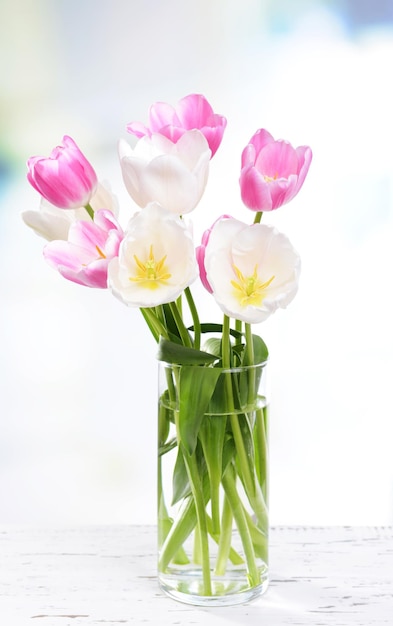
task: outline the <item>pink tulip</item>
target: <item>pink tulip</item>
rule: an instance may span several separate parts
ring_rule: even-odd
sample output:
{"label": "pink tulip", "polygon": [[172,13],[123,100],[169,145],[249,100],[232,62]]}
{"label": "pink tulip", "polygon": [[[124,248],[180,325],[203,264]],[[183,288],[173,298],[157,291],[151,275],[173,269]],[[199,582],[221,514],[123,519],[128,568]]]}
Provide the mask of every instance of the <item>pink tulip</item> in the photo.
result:
{"label": "pink tulip", "polygon": [[303,146],[294,149],[290,143],[282,140],[275,140],[265,129],[260,129],[253,136],[243,151],[242,156],[240,183],[242,200],[247,207],[255,211],[268,211],[276,209],[294,198],[301,188],[307,174],[312,158],[311,148]]}
{"label": "pink tulip", "polygon": [[54,148],[49,157],[33,156],[27,160],[28,171],[27,177],[29,182],[44,198],[57,207],[64,209],[74,209],[87,205],[97,186],[97,179],[95,171],[70,136],[63,136],[63,144]]}
{"label": "pink tulip", "polygon": [[138,122],[133,122],[127,125],[127,131],[137,137],[150,136],[154,133],[159,133],[165,136],[173,142],[177,142],[179,138],[183,135],[185,131],[197,129],[201,131],[208,143],[213,157],[222,140],[223,134],[227,123],[225,117],[214,113],[213,109],[203,95],[194,94],[190,94],[179,101],[177,107],[173,107],[167,103],[157,102],[150,107],[149,114],[149,125],[146,126]]}
{"label": "pink tulip", "polygon": [[196,248],[196,256],[199,269],[200,280],[209,293],[213,293],[213,290],[208,281],[205,266],[205,254],[207,245],[208,245],[211,233],[216,224],[223,219],[228,219],[232,216],[224,214],[217,219],[210,228],[205,231],[202,236],[201,245]]}
{"label": "pink tulip", "polygon": [[44,257],[50,265],[59,271],[62,276],[71,281],[88,287],[107,288],[107,277],[109,261],[118,255],[119,247],[124,235],[122,230],[112,212],[102,208],[94,213],[94,221],[76,221],[69,228],[68,241],[58,240],[49,242],[44,249]]}

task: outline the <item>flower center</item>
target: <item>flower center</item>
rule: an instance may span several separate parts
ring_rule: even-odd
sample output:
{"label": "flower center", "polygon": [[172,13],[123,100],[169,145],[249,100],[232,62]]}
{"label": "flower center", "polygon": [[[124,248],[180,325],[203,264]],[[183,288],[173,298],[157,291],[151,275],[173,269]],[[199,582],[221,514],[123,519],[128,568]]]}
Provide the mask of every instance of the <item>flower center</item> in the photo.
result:
{"label": "flower center", "polygon": [[256,264],[253,274],[251,276],[245,277],[237,266],[233,265],[238,281],[232,280],[231,283],[234,288],[234,295],[242,307],[251,305],[256,306],[260,306],[264,298],[265,294],[264,292],[274,279],[275,275],[265,282],[260,281],[257,271],[258,267]]}
{"label": "flower center", "polygon": [[136,264],[136,275],[128,278],[130,281],[139,283],[144,287],[153,290],[157,289],[161,285],[165,285],[167,281],[171,276],[165,263],[167,255],[163,256],[161,260],[157,261],[155,259],[153,251],[153,245],[150,245],[149,255],[146,261],[144,262],[139,259],[137,255],[134,255],[134,259]]}
{"label": "flower center", "polygon": [[278,176],[278,172],[276,172],[273,177],[266,175],[263,176],[265,181],[269,183],[274,181],[277,180]]}

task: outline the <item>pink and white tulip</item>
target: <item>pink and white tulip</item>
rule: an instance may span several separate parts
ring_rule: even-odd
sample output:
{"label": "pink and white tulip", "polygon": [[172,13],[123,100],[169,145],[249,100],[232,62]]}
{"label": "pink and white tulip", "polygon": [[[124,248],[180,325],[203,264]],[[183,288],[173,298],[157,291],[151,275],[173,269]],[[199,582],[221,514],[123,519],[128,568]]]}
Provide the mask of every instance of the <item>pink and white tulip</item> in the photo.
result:
{"label": "pink and white tulip", "polygon": [[208,281],[205,266],[205,260],[206,248],[208,244],[212,230],[219,221],[223,219],[231,219],[231,216],[224,214],[217,219],[210,228],[205,231],[202,236],[201,244],[196,249],[196,255],[197,261],[199,268],[199,273],[201,281],[203,285],[210,294],[213,291]]}
{"label": "pink and white tulip", "polygon": [[54,148],[49,157],[35,156],[29,158],[27,162],[28,170],[27,178],[31,185],[49,202],[57,207],[64,209],[74,209],[88,204],[97,186],[97,177],[93,168],[70,136],[64,136],[62,144]]}
{"label": "pink and white tulip", "polygon": [[[26,225],[33,229],[38,236],[42,237],[48,241],[57,240],[67,240],[69,231],[71,224],[77,221],[84,220],[88,221],[91,219],[83,207],[66,210],[66,211],[55,206],[43,198],[41,200],[39,210],[29,210],[22,213],[22,218]],[[97,189],[90,201],[90,206],[94,212],[104,208],[112,212],[115,217],[118,217],[119,209],[117,199],[107,186],[100,183],[98,183]]]}
{"label": "pink and white tulip", "polygon": [[159,133],[176,143],[187,130],[199,129],[205,137],[211,151],[211,157],[215,154],[221,142],[226,125],[226,118],[215,113],[209,103],[203,95],[195,94],[190,94],[180,100],[176,107],[163,102],[157,102],[150,107],[149,114],[149,121],[147,126],[138,122],[133,122],[127,125],[127,131],[137,137],[150,136],[155,133]]}
{"label": "pink and white tulip", "polygon": [[265,129],[260,129],[254,134],[249,143],[244,149],[242,154],[240,183],[242,200],[249,209],[256,211],[271,211],[287,203],[296,196],[302,186],[309,169],[312,158],[311,149],[307,146],[302,146],[295,149],[290,143],[282,140],[275,140]]}
{"label": "pink and white tulip", "polygon": [[61,275],[71,281],[88,287],[107,288],[108,263],[118,254],[120,244],[123,238],[124,234],[112,212],[102,209],[94,213],[94,222],[81,220],[71,224],[68,234],[68,240],[52,241],[44,247],[44,257],[51,266],[58,270]]}
{"label": "pink and white tulip", "polygon": [[186,287],[196,279],[198,272],[191,232],[184,220],[174,215],[156,203],[151,203],[144,210],[137,213],[130,220],[117,257],[110,262],[108,275],[109,285],[115,296],[129,306],[146,308],[156,306],[176,300]]}
{"label": "pink and white tulip", "polygon": [[119,154],[123,179],[128,192],[137,205],[143,208],[151,202],[156,202],[169,211],[177,215],[183,215],[193,210],[201,199],[207,183],[210,155],[210,151],[207,141],[201,132],[197,130],[191,130],[185,132],[176,143],[160,134],[155,134],[141,138],[133,149],[122,139],[119,143]]}
{"label": "pink and white tulip", "polygon": [[266,319],[279,308],[285,308],[296,295],[300,270],[300,259],[287,237],[270,225],[260,224],[247,225],[233,218],[219,220],[212,228],[205,250],[204,261],[204,269],[212,294],[223,312],[228,316],[250,323],[258,323]]}

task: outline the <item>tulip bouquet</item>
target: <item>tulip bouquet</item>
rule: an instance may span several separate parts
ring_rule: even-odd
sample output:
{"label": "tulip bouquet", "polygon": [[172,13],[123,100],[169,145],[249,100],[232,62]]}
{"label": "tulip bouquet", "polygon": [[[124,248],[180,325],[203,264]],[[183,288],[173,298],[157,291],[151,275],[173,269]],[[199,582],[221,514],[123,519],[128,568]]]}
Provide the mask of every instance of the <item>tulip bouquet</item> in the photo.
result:
{"label": "tulip bouquet", "polygon": [[[159,574],[162,587],[174,597],[193,602],[200,598],[225,598],[228,604],[241,592],[261,588],[267,572],[267,402],[260,386],[268,356],[265,342],[251,330],[280,307],[285,309],[297,292],[301,260],[287,237],[270,225],[261,222],[262,213],[272,211],[294,198],[303,184],[313,156],[308,146],[295,148],[260,128],[250,139],[241,156],[240,189],[242,201],[255,217],[249,224],[224,213],[204,232],[201,243],[195,247],[187,214],[196,208],[207,184],[209,164],[221,143],[227,119],[215,113],[204,96],[192,94],[182,99],[175,108],[159,101],[150,108],[148,125],[132,122],[126,128],[134,138],[134,148],[122,139],[119,144],[119,158],[125,187],[138,208],[124,229],[119,223],[118,203],[110,190],[98,181],[94,169],[71,138],[65,135],[62,145],[55,148],[48,158],[33,156],[28,161],[28,180],[42,197],[39,211],[25,211],[23,221],[47,240],[43,258],[65,278],[83,286],[108,289],[128,306],[139,308],[158,346],[158,356],[162,369],[159,398],[158,508]],[[201,322],[190,286],[198,277],[223,313],[222,324]],[[171,457],[173,464],[169,477],[171,495],[168,502],[165,462]],[[231,571],[230,583],[225,584],[225,572]]]}

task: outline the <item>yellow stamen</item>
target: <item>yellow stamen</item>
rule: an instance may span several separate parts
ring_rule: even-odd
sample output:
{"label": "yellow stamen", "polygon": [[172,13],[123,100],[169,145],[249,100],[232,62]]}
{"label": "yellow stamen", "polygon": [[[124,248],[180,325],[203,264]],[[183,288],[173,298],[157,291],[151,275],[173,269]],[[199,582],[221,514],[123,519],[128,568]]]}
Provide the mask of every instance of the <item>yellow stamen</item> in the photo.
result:
{"label": "yellow stamen", "polygon": [[103,251],[102,251],[98,245],[95,246],[98,253],[99,257],[105,259],[106,257],[106,256]]}
{"label": "yellow stamen", "polygon": [[272,182],[276,180],[277,180],[278,176],[278,172],[276,172],[273,177],[266,175],[264,175],[264,178],[266,182]]}
{"label": "yellow stamen", "polygon": [[264,282],[261,282],[258,276],[258,267],[256,264],[252,275],[248,277],[244,276],[238,267],[234,265],[233,267],[239,282],[232,280],[231,283],[234,288],[234,294],[242,307],[250,305],[255,306],[260,306],[266,294],[264,292],[274,279],[274,275],[268,280]]}
{"label": "yellow stamen", "polygon": [[153,250],[153,245],[150,245],[149,255],[146,261],[144,262],[139,259],[137,255],[134,255],[134,259],[136,264],[136,275],[128,277],[130,281],[140,283],[142,286],[152,290],[158,289],[161,285],[165,285],[167,281],[171,276],[165,263],[167,255],[163,256],[161,260],[157,261],[155,260]]}

